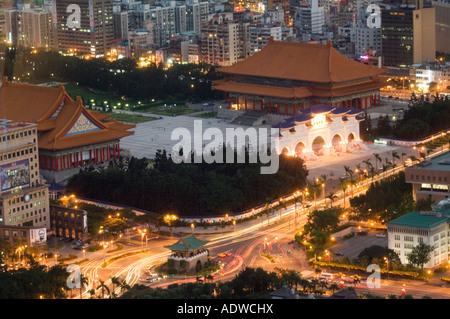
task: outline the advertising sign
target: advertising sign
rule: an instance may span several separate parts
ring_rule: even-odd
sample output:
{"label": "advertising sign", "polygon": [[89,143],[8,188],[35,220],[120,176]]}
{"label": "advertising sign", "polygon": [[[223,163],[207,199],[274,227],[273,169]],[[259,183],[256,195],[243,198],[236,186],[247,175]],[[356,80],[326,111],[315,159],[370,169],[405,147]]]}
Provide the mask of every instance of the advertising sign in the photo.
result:
{"label": "advertising sign", "polygon": [[30,181],[29,167],[29,163],[28,159],[0,166],[1,190],[2,193],[11,191],[15,189],[20,188],[29,187]]}
{"label": "advertising sign", "polygon": [[39,229],[31,229],[30,238],[30,243],[33,244],[38,244],[46,242],[47,238],[46,228],[41,228]]}

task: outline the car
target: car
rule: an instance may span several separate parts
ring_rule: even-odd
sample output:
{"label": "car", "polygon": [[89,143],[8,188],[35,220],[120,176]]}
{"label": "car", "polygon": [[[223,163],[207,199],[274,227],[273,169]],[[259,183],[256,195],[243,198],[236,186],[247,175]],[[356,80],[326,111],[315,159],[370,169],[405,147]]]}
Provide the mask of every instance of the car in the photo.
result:
{"label": "car", "polygon": [[381,234],[376,234],[376,237],[380,238],[384,238],[387,236],[383,233],[379,233]]}
{"label": "car", "polygon": [[227,257],[232,256],[232,254],[228,252],[226,254]]}
{"label": "car", "polygon": [[226,254],[224,253],[220,253],[216,255],[221,258],[225,258],[226,256]]}

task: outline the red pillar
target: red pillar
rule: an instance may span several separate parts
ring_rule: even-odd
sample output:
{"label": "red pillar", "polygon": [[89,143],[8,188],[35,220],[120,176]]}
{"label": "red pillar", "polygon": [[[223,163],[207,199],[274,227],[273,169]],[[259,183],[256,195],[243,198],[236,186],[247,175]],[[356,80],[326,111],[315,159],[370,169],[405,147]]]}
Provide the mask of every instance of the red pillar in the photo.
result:
{"label": "red pillar", "polygon": [[302,109],[303,111],[304,109],[304,103],[303,101],[301,105]]}
{"label": "red pillar", "polygon": [[59,156],[57,156],[53,159],[55,159],[55,169],[58,173],[59,169]]}
{"label": "red pillar", "polygon": [[359,100],[359,108],[362,109],[362,97],[360,97]]}
{"label": "red pillar", "polygon": [[293,108],[294,113],[294,117],[295,116],[297,112],[296,113],[296,108],[297,104],[295,102],[293,105],[294,110]]}
{"label": "red pillar", "polygon": [[368,103],[368,96],[366,96],[365,99],[365,107],[364,105],[365,109],[367,109]]}
{"label": "red pillar", "polygon": [[244,98],[245,110],[246,112],[247,110],[247,98]]}
{"label": "red pillar", "polygon": [[348,108],[348,100],[345,100],[345,108]]}
{"label": "red pillar", "polygon": [[229,98],[229,109],[232,109],[232,104],[231,95]]}
{"label": "red pillar", "polygon": [[288,103],[285,103],[285,114],[287,117],[288,113]]}
{"label": "red pillar", "polygon": [[378,106],[380,106],[381,105],[380,100],[380,93],[378,93]]}
{"label": "red pillar", "polygon": [[279,116],[280,112],[280,104],[281,103],[277,102],[277,113]]}
{"label": "red pillar", "polygon": [[252,99],[252,104],[253,112],[255,112],[255,99]]}
{"label": "red pillar", "polygon": [[271,101],[269,101],[269,114],[273,113],[272,112],[271,107]]}

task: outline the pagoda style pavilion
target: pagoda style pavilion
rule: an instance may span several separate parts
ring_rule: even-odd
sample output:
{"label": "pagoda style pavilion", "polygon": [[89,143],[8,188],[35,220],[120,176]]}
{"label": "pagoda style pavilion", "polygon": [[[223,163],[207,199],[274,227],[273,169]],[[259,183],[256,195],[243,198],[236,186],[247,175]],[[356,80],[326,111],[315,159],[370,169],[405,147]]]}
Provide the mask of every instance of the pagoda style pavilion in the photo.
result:
{"label": "pagoda style pavilion", "polygon": [[[194,235],[190,235],[185,237],[181,239],[176,243],[172,245],[164,247],[171,250],[172,254],[168,258],[174,260],[174,268],[186,270],[186,271],[195,270],[197,264],[201,264],[203,266],[208,259],[209,254],[208,250],[202,247],[208,242],[198,240]],[[185,268],[181,267],[182,261],[185,261]]]}
{"label": "pagoda style pavilion", "polygon": [[62,84],[57,87],[49,87],[9,82],[5,76],[0,87],[0,117],[18,122],[31,123],[37,123],[39,156],[39,166],[41,174],[50,183],[54,182],[64,184],[70,176],[77,173],[81,167],[91,164],[103,163],[120,156],[119,140],[134,133],[130,130],[136,126],[115,121],[106,121],[112,115],[104,114],[86,109],[79,96],[74,101],[65,90]]}
{"label": "pagoda style pavilion", "polygon": [[380,105],[380,89],[383,85],[379,76],[388,70],[366,65],[346,57],[333,48],[330,41],[325,45],[319,44],[274,41],[272,37],[262,50],[242,61],[227,67],[217,68],[218,71],[230,76],[225,79],[214,81],[213,89],[225,92],[225,97],[230,109],[250,111],[263,111],[271,114],[290,115],[296,115],[301,110],[307,109],[310,105],[325,104],[333,107],[354,108],[360,110]]}

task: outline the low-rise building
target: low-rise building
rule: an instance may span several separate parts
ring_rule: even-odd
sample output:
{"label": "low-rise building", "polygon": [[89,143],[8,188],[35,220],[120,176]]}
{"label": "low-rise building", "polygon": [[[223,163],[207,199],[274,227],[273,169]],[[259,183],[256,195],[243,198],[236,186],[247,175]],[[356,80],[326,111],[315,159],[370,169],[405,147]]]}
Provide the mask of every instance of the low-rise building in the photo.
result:
{"label": "low-rise building", "polygon": [[449,197],[450,193],[449,191],[450,183],[450,152],[446,152],[442,154],[432,158],[427,159],[417,164],[410,166],[405,169],[405,181],[412,184],[413,188],[413,196],[414,200],[427,199],[434,201],[438,201]]}
{"label": "low-rise building", "polygon": [[413,248],[417,246],[421,243],[432,246],[433,250],[430,254],[430,259],[428,263],[424,265],[424,268],[434,268],[448,262],[450,227],[449,229],[450,217],[450,200],[446,199],[441,201],[434,205],[432,211],[416,211],[402,216],[386,223],[388,236],[388,248],[397,253],[400,259],[403,264],[409,264],[408,255],[412,252]]}
{"label": "low-rise building", "polygon": [[50,205],[50,210],[51,228],[54,233],[57,237],[61,237],[73,239],[80,239],[84,241],[88,235],[87,216],[87,212],[84,210],[77,209],[69,207],[54,205]]}
{"label": "low-rise building", "polygon": [[198,240],[194,235],[190,235],[181,239],[176,243],[172,245],[165,247],[171,250],[172,254],[167,259],[173,261],[173,267],[181,271],[195,271],[198,264],[203,267],[205,262],[207,262],[209,254],[208,250],[202,247],[208,242]]}

